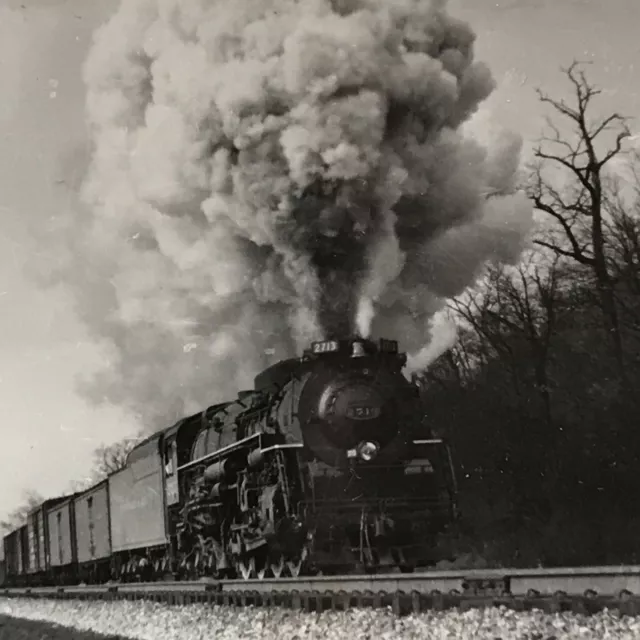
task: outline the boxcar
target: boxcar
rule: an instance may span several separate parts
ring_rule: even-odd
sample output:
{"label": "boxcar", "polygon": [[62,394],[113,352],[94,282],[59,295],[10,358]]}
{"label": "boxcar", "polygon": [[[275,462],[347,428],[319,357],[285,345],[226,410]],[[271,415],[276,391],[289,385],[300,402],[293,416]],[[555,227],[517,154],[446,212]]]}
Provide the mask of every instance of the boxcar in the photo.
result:
{"label": "boxcar", "polygon": [[8,583],[14,583],[18,575],[18,548],[17,544],[18,536],[17,531],[12,531],[4,536],[3,542],[3,546],[5,562],[5,569],[6,579]]}
{"label": "boxcar", "polygon": [[28,570],[29,546],[27,525],[24,525],[18,529],[18,573],[22,583],[26,582],[25,580]]}
{"label": "boxcar", "polygon": [[0,544],[0,586],[4,585],[6,580],[6,571],[5,552],[5,548],[4,537]]}
{"label": "boxcar", "polygon": [[32,574],[40,573],[45,571],[47,567],[46,538],[45,531],[46,513],[44,504],[31,511],[27,517],[27,525],[29,552],[27,573]]}
{"label": "boxcar", "polygon": [[46,574],[50,573],[50,537],[48,531],[48,526],[49,522],[48,515],[49,511],[67,500],[67,497],[60,497],[47,500],[29,513],[27,517],[27,526],[29,546],[29,561],[28,574],[39,574],[41,578]]}
{"label": "boxcar", "polygon": [[29,564],[29,556],[28,535],[27,526],[25,525],[5,535],[3,543],[5,559],[5,571],[7,579],[12,585],[23,586],[27,583],[27,572]]}
{"label": "boxcar", "polygon": [[75,580],[76,564],[77,559],[75,533],[75,522],[73,504],[74,496],[66,496],[61,502],[47,511],[49,566],[53,577],[64,583]]}
{"label": "boxcar", "polygon": [[106,480],[75,496],[74,503],[74,512],[76,535],[78,569],[81,580],[89,582],[102,582],[107,580],[109,576],[109,561],[111,553],[111,540],[109,508],[109,482]]}

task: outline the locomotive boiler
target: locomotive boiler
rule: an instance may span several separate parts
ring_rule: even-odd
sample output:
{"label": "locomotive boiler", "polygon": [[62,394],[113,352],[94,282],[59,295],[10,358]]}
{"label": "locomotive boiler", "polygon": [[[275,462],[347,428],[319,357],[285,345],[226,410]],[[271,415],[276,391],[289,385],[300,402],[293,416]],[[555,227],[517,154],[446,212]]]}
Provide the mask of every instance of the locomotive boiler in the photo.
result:
{"label": "locomotive boiler", "polygon": [[403,376],[406,355],[398,352],[397,341],[355,339],[314,342],[301,358],[279,362],[256,377],[253,391],[241,392],[236,400],[213,406],[203,413],[187,460],[180,461],[178,440],[166,439],[168,508],[174,546],[170,556],[177,559],[181,575],[237,575],[246,578],[315,572],[373,571],[398,567],[403,572],[435,562],[436,537],[455,516],[455,490],[452,466],[447,445],[434,435],[425,417],[418,387]]}

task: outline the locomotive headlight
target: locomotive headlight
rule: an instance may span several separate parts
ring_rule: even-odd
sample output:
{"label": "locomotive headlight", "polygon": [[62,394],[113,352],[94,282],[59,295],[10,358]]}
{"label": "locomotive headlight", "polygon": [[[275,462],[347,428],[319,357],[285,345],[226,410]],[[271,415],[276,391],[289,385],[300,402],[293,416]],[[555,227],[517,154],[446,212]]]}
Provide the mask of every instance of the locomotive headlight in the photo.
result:
{"label": "locomotive headlight", "polygon": [[363,461],[368,462],[375,458],[378,452],[379,448],[377,444],[373,442],[368,441],[364,441],[359,444],[357,448],[358,455]]}

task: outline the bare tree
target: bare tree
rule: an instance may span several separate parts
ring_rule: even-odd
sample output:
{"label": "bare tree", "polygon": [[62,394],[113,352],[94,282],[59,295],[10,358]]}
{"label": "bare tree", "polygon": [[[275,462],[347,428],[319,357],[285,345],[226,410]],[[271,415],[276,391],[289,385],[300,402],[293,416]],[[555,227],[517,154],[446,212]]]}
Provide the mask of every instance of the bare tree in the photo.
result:
{"label": "bare tree", "polygon": [[127,458],[132,449],[140,442],[143,437],[141,433],[134,437],[125,438],[110,445],[102,445],[95,450],[94,455],[95,466],[94,471],[97,481],[123,468],[126,464]]}
{"label": "bare tree", "polygon": [[101,445],[94,451],[93,458],[93,467],[90,475],[82,480],[77,479],[72,482],[70,486],[71,491],[76,492],[81,492],[102,481],[109,475],[125,467],[126,466],[127,458],[132,449],[144,438],[144,434],[140,433],[137,436],[125,438],[110,445]]}
{"label": "bare tree", "polygon": [[[532,376],[535,382],[535,388],[541,399],[547,424],[551,424],[551,404],[548,368],[552,336],[555,331],[560,294],[559,290],[561,273],[558,266],[559,257],[552,254],[549,261],[542,263],[535,254],[529,253],[517,267],[494,266],[489,268],[482,291],[451,301],[451,306],[476,334],[476,351],[485,352],[477,364],[488,363],[492,357],[498,357],[510,371],[515,395],[521,402],[528,403],[527,385],[523,379]],[[527,363],[523,368],[523,354]]]}
{"label": "bare tree", "polygon": [[36,491],[30,490],[24,494],[24,500],[22,505],[8,514],[6,518],[0,521],[0,532],[7,533],[16,529],[24,525],[27,521],[27,517],[30,512],[44,502],[44,498]]}
{"label": "bare tree", "polygon": [[[563,71],[571,82],[575,104],[569,105],[565,100],[555,100],[538,90],[540,100],[549,105],[569,124],[574,140],[570,141],[551,120],[547,120],[553,134],[543,138],[535,151],[536,162],[527,191],[536,208],[550,217],[557,225],[562,239],[536,239],[536,244],[550,249],[558,255],[576,262],[590,271],[594,279],[599,304],[612,349],[623,383],[627,383],[624,362],[624,350],[614,286],[614,279],[609,266],[607,255],[605,166],[622,152],[623,140],[630,134],[626,118],[617,113],[592,122],[590,111],[593,101],[601,92],[590,84],[577,61]],[[546,169],[566,171],[569,178],[568,186],[561,188],[545,177]],[[608,144],[601,139],[610,132],[614,140]]]}
{"label": "bare tree", "polygon": [[495,279],[499,271],[491,268],[487,273],[484,285],[480,290],[470,292],[466,295],[451,300],[448,305],[470,329],[475,334],[476,340],[471,344],[466,345],[467,352],[472,351],[468,355],[474,359],[477,366],[485,366],[496,357],[502,361],[510,373],[511,383],[518,403],[523,401],[522,385],[518,364],[519,359],[509,335],[510,331],[506,324],[500,321],[500,314],[495,310],[496,301],[493,292],[495,288]]}
{"label": "bare tree", "polygon": [[638,333],[640,326],[640,234],[640,152],[634,151],[625,166],[629,174],[623,178],[615,176],[609,178],[607,186],[607,207],[609,215],[606,221],[606,230],[611,242],[609,249],[609,264],[616,287],[617,299],[625,312],[623,319],[627,327]]}
{"label": "bare tree", "polygon": [[537,392],[542,402],[546,422],[549,426],[552,421],[551,396],[550,397],[551,384],[549,379],[548,368],[551,340],[556,327],[557,315],[559,279],[558,260],[556,256],[549,265],[534,264],[531,255],[514,269],[495,268],[493,293],[496,302],[495,309],[487,309],[488,314],[511,332],[512,337],[520,336],[528,346]]}

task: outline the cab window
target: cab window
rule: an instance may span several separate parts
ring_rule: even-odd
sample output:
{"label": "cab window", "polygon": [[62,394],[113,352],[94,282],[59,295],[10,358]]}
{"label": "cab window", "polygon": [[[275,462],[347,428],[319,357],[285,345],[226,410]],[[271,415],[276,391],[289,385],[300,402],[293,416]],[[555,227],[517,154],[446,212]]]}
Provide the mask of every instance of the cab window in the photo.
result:
{"label": "cab window", "polygon": [[211,454],[215,452],[219,447],[219,440],[220,436],[219,431],[214,427],[210,427],[209,432],[207,446],[207,453]]}
{"label": "cab window", "polygon": [[224,425],[223,429],[220,434],[219,448],[223,448],[228,446],[232,444],[236,441],[236,428],[235,423],[229,423]]}
{"label": "cab window", "polygon": [[201,431],[198,437],[194,446],[192,457],[193,460],[196,460],[205,456],[207,452],[207,429]]}
{"label": "cab window", "polygon": [[165,447],[164,466],[165,464],[165,475],[169,476],[173,475],[174,471],[174,456],[177,442],[173,441],[170,446]]}

